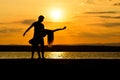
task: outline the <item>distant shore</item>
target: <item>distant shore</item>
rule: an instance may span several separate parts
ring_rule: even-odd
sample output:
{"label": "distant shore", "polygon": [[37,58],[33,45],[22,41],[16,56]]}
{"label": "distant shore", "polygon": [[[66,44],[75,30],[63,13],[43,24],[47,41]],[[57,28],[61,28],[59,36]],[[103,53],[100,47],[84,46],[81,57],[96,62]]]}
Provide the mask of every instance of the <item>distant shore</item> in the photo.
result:
{"label": "distant shore", "polygon": [[[51,47],[45,46],[45,51],[48,52],[46,51],[52,52],[57,51],[60,52],[58,51],[71,52],[120,52],[120,46],[110,46],[96,45],[54,45]],[[12,52],[10,51],[14,52],[12,51],[17,52],[22,52],[26,51],[27,52],[31,51],[31,46],[29,45],[0,45],[0,52]]]}

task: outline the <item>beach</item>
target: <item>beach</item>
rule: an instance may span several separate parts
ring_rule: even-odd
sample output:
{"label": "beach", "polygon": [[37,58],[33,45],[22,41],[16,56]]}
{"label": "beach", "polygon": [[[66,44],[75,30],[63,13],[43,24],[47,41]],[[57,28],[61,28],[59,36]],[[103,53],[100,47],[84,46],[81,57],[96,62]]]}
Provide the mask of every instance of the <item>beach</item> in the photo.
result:
{"label": "beach", "polygon": [[120,64],[120,54],[119,50],[120,47],[112,46],[53,46],[52,48],[48,48],[46,45],[45,49],[45,59],[37,59],[37,54],[36,54],[34,59],[31,59],[31,46],[20,46],[22,45],[18,46],[19,45],[15,46],[11,45],[13,46],[10,45],[5,46],[5,45],[3,46],[4,45],[0,46],[0,64],[26,64],[24,65],[29,64],[72,64],[89,65],[100,65],[107,64],[109,65]]}
{"label": "beach", "polygon": [[93,67],[98,66],[103,66],[107,65],[111,66],[115,66],[120,64],[120,60],[118,59],[43,59],[45,60],[39,59],[0,59],[0,64],[3,65],[7,65],[5,64],[10,65],[15,65],[13,64],[18,65],[58,65],[56,64],[65,65],[79,65],[88,67],[95,66]]}

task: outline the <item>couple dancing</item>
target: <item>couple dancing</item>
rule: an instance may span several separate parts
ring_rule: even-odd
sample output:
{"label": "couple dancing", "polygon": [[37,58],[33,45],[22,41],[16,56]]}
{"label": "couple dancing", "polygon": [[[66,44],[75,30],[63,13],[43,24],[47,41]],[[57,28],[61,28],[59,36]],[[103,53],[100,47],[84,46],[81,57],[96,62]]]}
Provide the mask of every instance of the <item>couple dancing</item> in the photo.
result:
{"label": "couple dancing", "polygon": [[52,43],[54,39],[54,32],[61,30],[67,29],[65,28],[67,27],[55,29],[54,30],[44,29],[44,24],[42,23],[44,19],[44,16],[40,15],[38,18],[38,21],[32,23],[32,24],[29,28],[28,26],[28,30],[27,28],[26,30],[23,34],[24,37],[26,33],[33,27],[34,27],[34,34],[32,39],[30,40],[29,41],[29,42],[32,46],[32,57],[31,58],[33,59],[35,51],[37,51],[38,55],[38,58],[41,58],[40,55],[40,51],[39,44],[41,47],[42,57],[43,60],[44,58],[44,37],[47,36],[48,46],[52,45]]}

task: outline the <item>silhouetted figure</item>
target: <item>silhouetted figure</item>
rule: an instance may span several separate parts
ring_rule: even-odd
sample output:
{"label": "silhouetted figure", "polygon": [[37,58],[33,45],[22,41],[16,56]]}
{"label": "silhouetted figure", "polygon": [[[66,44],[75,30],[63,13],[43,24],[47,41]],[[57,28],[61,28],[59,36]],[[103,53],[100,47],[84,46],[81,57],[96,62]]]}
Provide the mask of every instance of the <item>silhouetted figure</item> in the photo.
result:
{"label": "silhouetted figure", "polygon": [[67,29],[66,28],[65,26],[64,28],[60,28],[52,30],[46,29],[45,28],[44,34],[44,38],[47,34],[47,40],[48,38],[47,42],[48,40],[48,46],[50,47],[52,45],[54,38],[54,32],[61,30]]}
{"label": "silhouetted figure", "polygon": [[44,21],[44,16],[40,15],[38,19],[38,21],[31,23],[33,24],[29,27],[28,28],[24,33],[23,35],[24,37],[26,33],[33,27],[34,27],[34,34],[32,39],[30,40],[29,41],[29,42],[32,46],[32,57],[31,58],[33,59],[35,51],[37,51],[39,59],[41,58],[40,55],[40,50],[39,45],[40,45],[42,49],[41,48],[42,53],[42,57],[44,60],[44,38],[47,34],[48,40],[48,45],[50,46],[52,43],[54,39],[54,32],[61,30],[67,29],[65,28],[67,27],[52,30],[46,29],[44,29],[44,24],[42,24],[43,19]]}
{"label": "silhouetted figure", "polygon": [[44,57],[44,41],[43,34],[44,28],[44,24],[42,24],[43,19],[44,21],[44,16],[40,15],[38,18],[38,21],[31,23],[33,24],[29,27],[28,28],[24,33],[23,35],[24,37],[26,33],[33,27],[34,27],[34,35],[32,39],[30,40],[29,41],[30,44],[32,44],[32,60],[34,56],[34,52],[37,51],[39,58],[41,58],[40,56],[40,52],[39,43],[42,48],[42,58],[45,58]]}

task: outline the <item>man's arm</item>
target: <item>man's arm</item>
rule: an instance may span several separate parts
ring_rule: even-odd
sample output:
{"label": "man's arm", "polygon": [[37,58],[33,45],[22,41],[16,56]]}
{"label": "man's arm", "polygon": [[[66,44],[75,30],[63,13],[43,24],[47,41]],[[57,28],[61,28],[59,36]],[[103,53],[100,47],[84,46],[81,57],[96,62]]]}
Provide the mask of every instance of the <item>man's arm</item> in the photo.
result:
{"label": "man's arm", "polygon": [[26,28],[26,30],[23,34],[24,37],[25,35],[33,26],[33,23],[30,27],[29,26],[27,30]]}

